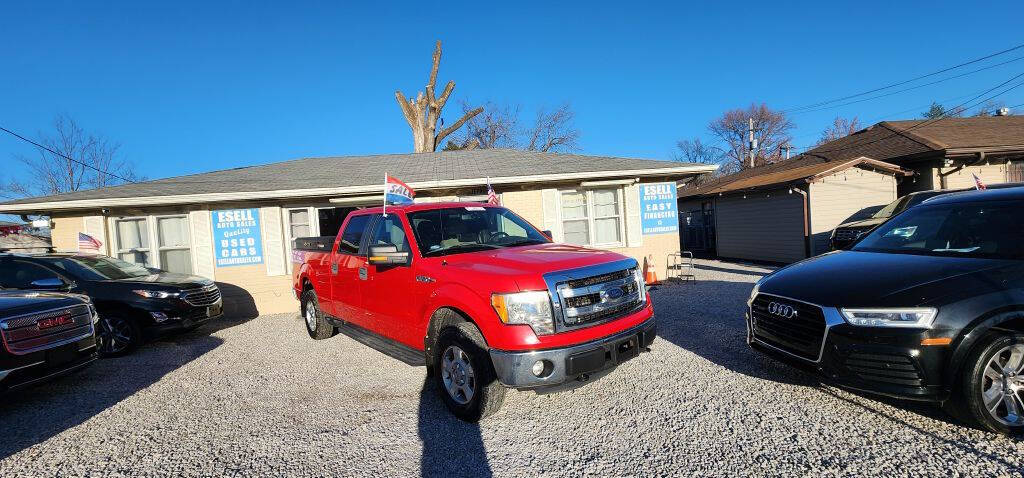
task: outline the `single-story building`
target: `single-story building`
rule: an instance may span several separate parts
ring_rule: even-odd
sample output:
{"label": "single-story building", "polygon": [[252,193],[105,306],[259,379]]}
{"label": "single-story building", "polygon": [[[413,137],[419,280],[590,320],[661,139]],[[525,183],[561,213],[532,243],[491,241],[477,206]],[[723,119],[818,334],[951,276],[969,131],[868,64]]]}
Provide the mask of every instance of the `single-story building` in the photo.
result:
{"label": "single-story building", "polygon": [[829,234],[840,223],[867,216],[896,198],[900,179],[912,176],[913,172],[888,163],[864,157],[841,161],[799,157],[768,165],[744,170],[697,187],[683,188],[679,190],[679,207],[683,250],[701,249],[713,251],[720,257],[770,262],[789,263],[828,251]]}
{"label": "single-story building", "polygon": [[0,252],[18,252],[27,253],[44,252],[50,249],[50,239],[42,231],[27,224],[7,221],[0,221]]}
{"label": "single-story building", "polygon": [[953,189],[974,187],[974,174],[987,184],[1024,181],[1024,116],[991,116],[928,120],[883,121],[845,137],[817,146],[794,158],[740,171],[699,186],[681,185],[680,204],[682,249],[716,254],[721,257],[788,263],[827,251],[829,233],[840,223],[861,218],[872,210],[908,193],[936,189]]}
{"label": "single-story building", "polygon": [[290,262],[292,239],[304,236],[335,235],[347,214],[355,209],[382,204],[385,173],[402,180],[416,191],[416,201],[486,201],[488,180],[504,205],[542,229],[551,231],[555,241],[613,250],[639,259],[653,255],[659,276],[665,277],[665,256],[679,248],[675,182],[713,171],[715,166],[663,161],[506,150],[475,150],[389,155],[309,158],[136,183],[45,197],[28,198],[0,203],[0,212],[51,217],[53,246],[59,250],[77,250],[80,231],[100,241],[102,253],[147,266],[208,277],[223,285],[226,310],[252,306],[260,313],[294,312],[299,307],[291,291]]}
{"label": "single-story building", "polygon": [[987,184],[1024,181],[1024,116],[989,116],[983,117],[945,118],[938,120],[918,120],[884,121],[850,135],[822,145],[805,152],[800,156],[839,161],[860,157],[867,157],[913,170],[915,174],[913,178],[900,184],[898,194],[902,196],[912,192],[936,189],[953,189],[974,187],[974,174]]}

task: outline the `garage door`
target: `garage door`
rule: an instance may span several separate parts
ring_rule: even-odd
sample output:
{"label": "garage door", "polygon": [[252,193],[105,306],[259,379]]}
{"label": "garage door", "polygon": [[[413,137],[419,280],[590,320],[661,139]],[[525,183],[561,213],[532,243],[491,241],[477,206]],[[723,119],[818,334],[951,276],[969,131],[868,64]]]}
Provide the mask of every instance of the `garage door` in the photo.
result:
{"label": "garage door", "polygon": [[805,258],[804,246],[802,196],[798,194],[790,194],[785,190],[780,190],[733,197],[718,198],[715,205],[717,234],[718,255],[722,257],[788,263]]}

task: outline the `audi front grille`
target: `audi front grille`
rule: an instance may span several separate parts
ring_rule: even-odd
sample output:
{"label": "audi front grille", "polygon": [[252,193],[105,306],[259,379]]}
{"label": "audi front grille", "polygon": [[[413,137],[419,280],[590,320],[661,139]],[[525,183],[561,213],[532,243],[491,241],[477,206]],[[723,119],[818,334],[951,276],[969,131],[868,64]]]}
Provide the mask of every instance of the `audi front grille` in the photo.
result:
{"label": "audi front grille", "polygon": [[827,328],[824,313],[820,307],[791,299],[760,293],[752,302],[750,311],[753,336],[759,341],[800,358],[812,361],[819,360],[825,333]]}

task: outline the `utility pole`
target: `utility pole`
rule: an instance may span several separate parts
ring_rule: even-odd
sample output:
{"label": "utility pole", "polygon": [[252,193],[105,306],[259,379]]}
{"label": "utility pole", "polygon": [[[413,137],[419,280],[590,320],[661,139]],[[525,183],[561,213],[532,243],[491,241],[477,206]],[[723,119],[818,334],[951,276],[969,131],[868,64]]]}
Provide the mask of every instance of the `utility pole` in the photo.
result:
{"label": "utility pole", "polygon": [[753,168],[754,166],[755,151],[757,148],[757,141],[754,136],[754,125],[752,117],[748,118],[749,126],[748,130],[749,132],[749,151],[750,167]]}

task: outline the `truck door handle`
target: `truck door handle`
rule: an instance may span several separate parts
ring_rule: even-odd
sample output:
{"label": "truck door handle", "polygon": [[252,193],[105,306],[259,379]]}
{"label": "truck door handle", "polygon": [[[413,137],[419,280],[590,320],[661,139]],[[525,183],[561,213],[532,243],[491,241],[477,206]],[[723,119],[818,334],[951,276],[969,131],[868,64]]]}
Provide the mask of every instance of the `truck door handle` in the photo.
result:
{"label": "truck door handle", "polygon": [[338,272],[338,264],[336,263],[332,263],[330,267],[331,273],[331,274],[336,275]]}
{"label": "truck door handle", "polygon": [[368,275],[367,274],[367,266],[362,266],[364,267],[360,267],[358,271],[360,280],[367,280]]}

